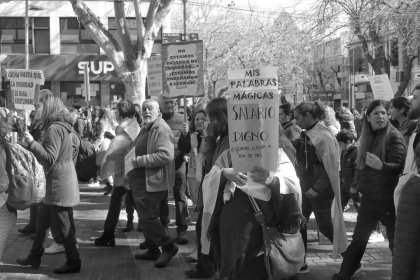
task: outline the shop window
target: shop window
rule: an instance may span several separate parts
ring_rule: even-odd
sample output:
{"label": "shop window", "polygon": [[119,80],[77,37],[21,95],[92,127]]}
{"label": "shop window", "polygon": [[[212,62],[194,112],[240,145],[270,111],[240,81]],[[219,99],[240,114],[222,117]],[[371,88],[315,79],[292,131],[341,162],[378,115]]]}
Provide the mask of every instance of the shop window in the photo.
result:
{"label": "shop window", "polygon": [[[81,107],[87,105],[87,99],[83,83],[79,82],[61,82],[60,85],[61,98],[67,101],[67,104],[74,107]],[[95,106],[101,106],[100,82],[90,82],[90,97],[89,104]]]}
{"label": "shop window", "polygon": [[62,54],[89,53],[97,54],[100,50],[99,46],[95,42],[88,33],[83,24],[79,22],[77,18],[60,18],[60,34],[61,52]]}
{"label": "shop window", "polygon": [[[14,18],[0,18],[0,53],[25,53],[25,23],[24,18]],[[29,18],[29,52],[33,54],[37,53],[42,54],[46,54],[50,53],[50,41],[49,22],[49,18]]]}

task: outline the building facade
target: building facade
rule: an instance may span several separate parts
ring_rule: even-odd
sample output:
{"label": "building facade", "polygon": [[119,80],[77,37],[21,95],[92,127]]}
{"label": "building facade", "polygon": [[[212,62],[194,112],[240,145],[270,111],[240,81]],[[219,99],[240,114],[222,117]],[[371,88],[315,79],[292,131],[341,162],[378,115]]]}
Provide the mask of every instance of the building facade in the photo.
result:
{"label": "building facade", "polygon": [[[29,59],[30,69],[43,70],[46,83],[40,88],[48,88],[55,94],[59,95],[67,104],[77,108],[89,104],[95,106],[108,106],[120,99],[125,99],[125,87],[114,71],[114,67],[103,51],[94,41],[76,17],[69,1],[36,1],[36,6],[29,4]],[[24,1],[11,1],[0,4],[0,55],[1,75],[0,102],[11,104],[10,86],[5,76],[5,69],[25,69],[25,12]],[[113,1],[85,1],[90,8],[114,36],[117,41],[119,41],[114,13]],[[136,25],[134,11],[131,3],[126,2],[126,13],[131,39],[136,40]],[[160,31],[160,39],[155,41],[153,53],[160,54],[160,48],[162,41],[162,30],[170,33],[169,18]],[[84,71],[85,65],[87,63],[90,81],[90,100],[88,100],[84,89]],[[147,15],[148,4],[142,3],[142,14]]]}

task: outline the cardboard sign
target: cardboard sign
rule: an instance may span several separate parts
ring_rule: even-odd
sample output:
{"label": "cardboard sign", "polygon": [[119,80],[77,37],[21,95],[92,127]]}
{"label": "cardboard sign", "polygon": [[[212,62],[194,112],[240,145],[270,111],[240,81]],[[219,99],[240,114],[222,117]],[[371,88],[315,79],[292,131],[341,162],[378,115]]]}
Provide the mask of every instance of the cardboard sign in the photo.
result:
{"label": "cardboard sign", "polygon": [[234,170],[238,172],[248,172],[255,166],[259,166],[271,171],[276,171],[277,166],[279,127],[279,98],[277,74],[277,67],[268,67],[266,68],[254,69],[228,70],[229,87],[228,92],[229,96],[228,105],[229,136],[231,156]]}
{"label": "cardboard sign", "polygon": [[163,85],[164,95],[169,97],[190,96],[195,97],[204,95],[204,82],[203,59],[203,41],[195,41],[193,42],[185,42],[165,44],[162,45],[162,62],[164,71],[163,76]]}
{"label": "cardboard sign", "polygon": [[148,59],[148,75],[147,79],[148,85],[148,94],[151,96],[158,96],[162,94],[163,93],[162,74],[163,76],[162,65],[162,58],[159,56],[153,56]]}
{"label": "cardboard sign", "polygon": [[387,74],[383,74],[381,75],[377,75],[369,76],[368,79],[371,85],[372,91],[373,91],[374,99],[379,99],[387,101],[391,100],[394,96],[393,90]]}
{"label": "cardboard sign", "polygon": [[127,175],[130,171],[134,169],[134,167],[132,163],[132,159],[136,157],[135,154],[135,147],[134,147],[125,155],[124,160],[125,166],[125,175]]}
{"label": "cardboard sign", "polygon": [[16,69],[6,69],[7,78],[10,80],[10,86],[13,98],[15,109],[24,110],[35,110],[34,104],[37,103],[36,88],[37,85],[44,85],[45,80],[44,75],[42,70]]}
{"label": "cardboard sign", "polygon": [[134,141],[137,137],[140,131],[140,127],[137,122],[136,120],[135,122],[133,122],[128,126],[124,129],[127,134],[128,134],[132,141]]}

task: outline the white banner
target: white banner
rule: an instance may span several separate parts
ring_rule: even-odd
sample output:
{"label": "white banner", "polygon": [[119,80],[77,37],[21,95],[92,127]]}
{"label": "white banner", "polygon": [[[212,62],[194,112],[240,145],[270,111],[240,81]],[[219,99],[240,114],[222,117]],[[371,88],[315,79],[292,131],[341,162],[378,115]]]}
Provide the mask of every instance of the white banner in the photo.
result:
{"label": "white banner", "polygon": [[228,70],[229,85],[228,94],[229,94],[228,105],[229,138],[232,161],[234,170],[238,172],[248,172],[255,166],[259,166],[271,171],[276,171],[277,166],[279,127],[279,98],[277,74],[277,67],[266,67],[268,68],[254,69]]}
{"label": "white banner", "polygon": [[26,110],[35,110],[34,104],[39,101],[37,101],[36,90],[36,85],[44,85],[45,80],[44,75],[42,70],[16,69],[6,69],[7,78],[10,80],[10,86],[13,98],[15,109]]}
{"label": "white banner", "polygon": [[375,99],[381,99],[387,101],[391,100],[394,96],[393,90],[387,74],[381,74],[383,75],[379,75],[369,76],[368,79],[370,83],[373,92],[374,98]]}

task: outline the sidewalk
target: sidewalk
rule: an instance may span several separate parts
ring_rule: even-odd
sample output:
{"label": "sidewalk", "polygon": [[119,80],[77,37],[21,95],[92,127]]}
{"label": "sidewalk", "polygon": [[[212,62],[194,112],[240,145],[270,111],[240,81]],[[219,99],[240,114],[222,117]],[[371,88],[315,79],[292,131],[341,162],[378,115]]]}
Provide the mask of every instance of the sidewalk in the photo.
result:
{"label": "sidewalk", "polygon": [[[142,233],[135,231],[123,234],[122,229],[125,225],[125,209],[121,212],[119,226],[116,231],[116,247],[110,248],[96,247],[92,241],[102,233],[103,225],[107,212],[109,200],[109,196],[104,196],[99,188],[81,186],[81,204],[75,208],[74,214],[77,232],[76,231],[82,262],[82,271],[78,274],[66,275],[62,276],[53,274],[52,270],[65,262],[65,254],[51,255],[44,255],[41,266],[37,271],[30,268],[18,266],[15,261],[17,258],[26,257],[32,244],[32,240],[18,233],[17,229],[26,224],[28,220],[29,211],[19,212],[17,224],[9,237],[3,259],[4,264],[0,264],[0,280],[11,279],[72,279],[107,280],[115,279],[122,280],[126,279],[149,280],[181,280],[186,279],[184,271],[190,269],[191,265],[186,262],[188,255],[194,251],[195,230],[193,225],[189,227],[188,232],[190,243],[186,245],[179,245],[179,252],[173,259],[168,267],[160,269],[155,268],[152,262],[134,260],[134,254],[139,252],[138,244],[144,240]],[[331,245],[318,245],[317,237],[313,219],[311,219],[310,225],[307,263],[310,268],[309,274],[298,276],[302,280],[327,280],[338,270],[341,260],[330,259]],[[369,244],[363,259],[364,270],[357,279],[365,280],[380,279],[390,279],[391,257],[387,242]],[[345,213],[347,231],[352,230],[355,223],[355,213]],[[174,205],[172,200],[170,207],[172,220],[174,218]],[[176,231],[174,226],[169,229],[172,237],[176,237]],[[190,207],[190,216],[195,222],[196,216]],[[52,241],[48,240],[47,246]]]}

